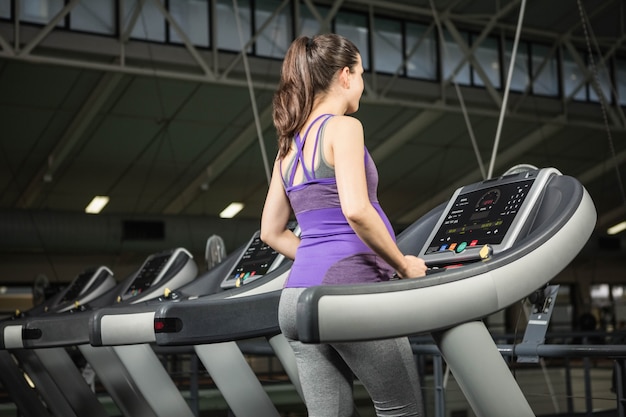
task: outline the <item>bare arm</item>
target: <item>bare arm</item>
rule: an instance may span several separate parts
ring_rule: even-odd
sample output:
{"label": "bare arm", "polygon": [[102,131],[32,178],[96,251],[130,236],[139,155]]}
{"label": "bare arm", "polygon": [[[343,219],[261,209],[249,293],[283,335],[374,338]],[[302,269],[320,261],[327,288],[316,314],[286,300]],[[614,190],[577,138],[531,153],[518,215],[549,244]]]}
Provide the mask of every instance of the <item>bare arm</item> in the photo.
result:
{"label": "bare arm", "polygon": [[272,248],[290,259],[294,259],[300,240],[293,232],[286,227],[291,215],[291,207],[283,186],[278,162],[276,161],[273,169],[272,176],[261,218],[261,239]]}
{"label": "bare arm", "polygon": [[333,123],[332,135],[330,139],[331,152],[330,158],[334,164],[337,184],[342,210],[352,228],[363,241],[367,245],[395,269],[401,277],[416,277],[424,275],[426,269],[423,260],[413,256],[406,256],[400,251],[381,218],[369,200],[365,174],[364,157],[364,139],[362,126],[359,121],[351,117],[335,117],[328,123]]}

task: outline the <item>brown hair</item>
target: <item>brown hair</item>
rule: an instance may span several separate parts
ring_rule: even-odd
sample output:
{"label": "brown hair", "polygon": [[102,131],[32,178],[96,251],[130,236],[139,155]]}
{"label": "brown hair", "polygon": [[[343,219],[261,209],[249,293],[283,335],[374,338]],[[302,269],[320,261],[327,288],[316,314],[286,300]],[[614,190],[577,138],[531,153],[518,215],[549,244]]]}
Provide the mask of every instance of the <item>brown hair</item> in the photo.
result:
{"label": "brown hair", "polygon": [[359,50],[351,41],[337,34],[325,34],[312,37],[302,36],[294,40],[287,52],[283,62],[280,82],[273,99],[273,119],[278,135],[278,158],[284,158],[290,149],[292,139],[297,132],[301,130],[311,113],[315,97],[326,92],[338,71],[346,67],[353,71],[354,67],[358,62]]}

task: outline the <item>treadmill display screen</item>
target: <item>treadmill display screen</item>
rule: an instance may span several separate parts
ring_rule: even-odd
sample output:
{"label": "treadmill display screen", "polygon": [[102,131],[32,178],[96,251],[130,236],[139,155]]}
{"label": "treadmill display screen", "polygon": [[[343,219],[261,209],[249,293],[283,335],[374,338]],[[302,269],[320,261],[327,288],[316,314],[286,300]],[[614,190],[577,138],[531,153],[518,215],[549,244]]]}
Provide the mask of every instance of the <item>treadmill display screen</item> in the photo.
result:
{"label": "treadmill display screen", "polygon": [[506,235],[528,193],[534,180],[530,179],[522,181],[502,184],[494,184],[493,188],[485,188],[458,195],[443,220],[439,229],[425,251],[425,255],[437,252],[450,251],[460,252],[469,247],[501,244]]}
{"label": "treadmill display screen", "polygon": [[152,284],[156,281],[156,278],[160,276],[165,265],[168,264],[171,255],[169,253],[150,258],[138,272],[133,281],[126,291],[124,298],[136,296],[149,289]]}
{"label": "treadmill display screen", "polygon": [[258,277],[265,275],[273,264],[279,254],[269,246],[262,241],[258,235],[255,236],[245,251],[237,264],[225,281],[240,285],[247,280],[252,280]]}
{"label": "treadmill display screen", "polygon": [[88,270],[83,272],[76,278],[68,289],[60,302],[63,303],[71,301],[75,301],[79,295],[86,287],[91,281],[94,276],[94,270]]}
{"label": "treadmill display screen", "polygon": [[[220,284],[221,288],[227,289],[229,288],[238,287],[256,280],[271,272],[283,263],[285,257],[276,251],[260,239],[260,231],[256,231],[253,235],[240,257],[233,267]],[[293,221],[286,226],[297,236],[301,235],[297,222]]]}

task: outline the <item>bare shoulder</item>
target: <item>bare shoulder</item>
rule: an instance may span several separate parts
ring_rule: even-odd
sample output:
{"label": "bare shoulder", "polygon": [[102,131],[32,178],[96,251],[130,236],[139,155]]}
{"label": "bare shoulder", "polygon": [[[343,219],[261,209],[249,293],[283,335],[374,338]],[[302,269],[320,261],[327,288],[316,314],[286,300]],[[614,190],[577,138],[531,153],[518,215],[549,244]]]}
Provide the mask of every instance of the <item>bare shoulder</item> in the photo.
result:
{"label": "bare shoulder", "polygon": [[357,118],[349,116],[335,116],[329,120],[327,127],[327,133],[325,137],[330,136],[333,143],[338,140],[345,145],[356,145],[360,146],[364,141],[362,123]]}
{"label": "bare shoulder", "polygon": [[333,128],[345,130],[359,131],[362,132],[363,128],[362,123],[357,118],[350,116],[342,115],[338,115],[340,116],[335,116],[329,120],[333,127]]}

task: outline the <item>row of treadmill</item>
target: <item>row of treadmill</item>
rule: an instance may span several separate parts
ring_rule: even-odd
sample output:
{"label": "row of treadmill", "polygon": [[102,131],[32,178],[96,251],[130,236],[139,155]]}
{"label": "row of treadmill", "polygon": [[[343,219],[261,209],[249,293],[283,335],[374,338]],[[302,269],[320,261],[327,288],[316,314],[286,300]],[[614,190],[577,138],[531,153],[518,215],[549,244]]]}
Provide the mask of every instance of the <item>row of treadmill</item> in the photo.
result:
{"label": "row of treadmill", "polygon": [[[200,273],[191,253],[181,247],[150,255],[134,273],[119,282],[105,265],[84,270],[61,292],[25,313],[0,321],[0,383],[15,403],[22,417],[107,417],[107,412],[69,353],[78,349],[124,417],[195,416],[191,408],[155,353],[154,346],[192,346],[234,416],[280,416],[237,343],[249,339],[266,338],[297,391],[301,394],[294,356],[278,325],[278,301],[292,263],[263,244],[257,231],[248,242],[211,269]],[[423,257],[429,267],[426,277],[369,284],[321,286],[307,289],[299,300],[297,323],[300,340],[306,343],[368,340],[431,333],[476,416],[512,416],[535,416],[481,319],[520,300],[545,285],[565,267],[585,245],[595,227],[596,213],[592,200],[580,182],[551,167],[512,173],[461,187],[447,201],[425,214],[396,237],[402,252]]]}

